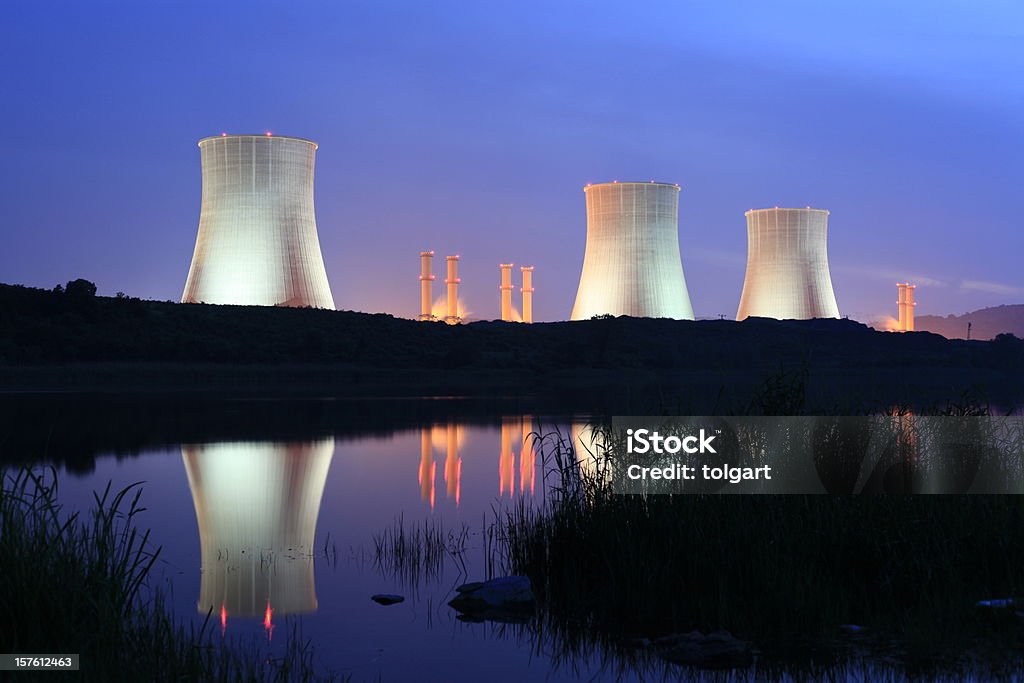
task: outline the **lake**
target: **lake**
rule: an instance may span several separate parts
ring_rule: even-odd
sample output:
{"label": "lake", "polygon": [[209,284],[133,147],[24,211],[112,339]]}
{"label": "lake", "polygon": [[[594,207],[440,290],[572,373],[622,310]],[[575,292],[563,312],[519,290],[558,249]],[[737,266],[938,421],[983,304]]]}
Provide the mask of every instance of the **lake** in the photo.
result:
{"label": "lake", "polygon": [[[494,402],[484,405],[452,399],[376,402],[181,399],[135,402],[129,398],[25,397],[6,400],[7,413],[23,420],[6,443],[20,449],[23,462],[56,462],[60,499],[67,512],[89,509],[96,491],[139,485],[146,510],[136,519],[161,549],[153,583],[163,587],[178,618],[199,624],[209,620],[224,642],[256,642],[273,654],[292,635],[312,642],[319,665],[355,680],[579,681],[751,679],[757,669],[722,674],[644,660],[628,662],[597,647],[583,650],[564,648],[539,625],[465,621],[447,604],[461,583],[489,578],[495,540],[487,534],[496,517],[517,506],[540,506],[553,484],[535,435],[555,435],[580,440],[592,416],[563,411],[525,413]],[[443,531],[441,561],[393,566],[377,552],[400,532],[409,535],[426,530]],[[856,680],[871,673],[901,681],[903,674],[883,663],[830,671],[833,678]],[[383,607],[370,599],[376,593],[402,595],[405,602]]]}

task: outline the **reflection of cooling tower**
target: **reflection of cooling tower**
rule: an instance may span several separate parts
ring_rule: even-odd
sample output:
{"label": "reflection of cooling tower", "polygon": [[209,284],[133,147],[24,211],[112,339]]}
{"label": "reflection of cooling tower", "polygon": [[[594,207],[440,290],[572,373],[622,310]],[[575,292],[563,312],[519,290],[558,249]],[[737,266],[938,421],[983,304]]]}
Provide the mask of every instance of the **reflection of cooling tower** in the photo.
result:
{"label": "reflection of cooling tower", "polygon": [[590,185],[585,188],[587,213],[587,239],[582,272],[571,320],[579,320],[602,314],[689,319],[694,318],[681,264],[678,236],[678,185],[628,182]]}
{"label": "reflection of cooling tower", "polygon": [[583,475],[593,477],[609,475],[607,467],[602,463],[606,453],[600,431],[594,429],[593,423],[573,421],[570,427],[571,443],[574,449],[577,463]]}
{"label": "reflection of cooling tower", "polygon": [[776,208],[747,211],[748,255],[745,279],[736,320],[742,320],[750,316],[785,319],[838,318],[839,314],[830,276],[827,252],[828,211],[815,209],[783,209]]}
{"label": "reflection of cooling tower", "polygon": [[199,229],[182,302],[273,306],[277,305],[334,309],[334,305],[318,240],[313,198],[313,179],[316,144],[308,140],[276,136],[234,135],[205,138],[199,142],[202,168],[202,198]]}
{"label": "reflection of cooling tower", "polygon": [[183,447],[183,457],[195,507],[200,536],[202,573],[198,612],[225,610],[227,616],[263,616],[269,606],[278,615],[311,611],[317,609],[312,552],[320,503],[333,452],[333,439],[307,444],[233,443]]}

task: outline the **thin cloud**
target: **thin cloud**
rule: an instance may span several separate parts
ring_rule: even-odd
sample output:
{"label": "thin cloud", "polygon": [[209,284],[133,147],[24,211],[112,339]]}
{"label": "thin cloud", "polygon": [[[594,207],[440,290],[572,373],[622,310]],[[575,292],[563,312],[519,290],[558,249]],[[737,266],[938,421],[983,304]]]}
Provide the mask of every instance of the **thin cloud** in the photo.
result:
{"label": "thin cloud", "polygon": [[985,281],[965,280],[959,285],[962,290],[983,292],[1002,295],[1024,295],[1024,287],[1021,287]]}
{"label": "thin cloud", "polygon": [[909,282],[913,284],[931,287],[945,287],[949,284],[942,280],[923,275],[856,265],[835,265],[830,268],[836,271],[879,280],[887,280],[895,282]]}

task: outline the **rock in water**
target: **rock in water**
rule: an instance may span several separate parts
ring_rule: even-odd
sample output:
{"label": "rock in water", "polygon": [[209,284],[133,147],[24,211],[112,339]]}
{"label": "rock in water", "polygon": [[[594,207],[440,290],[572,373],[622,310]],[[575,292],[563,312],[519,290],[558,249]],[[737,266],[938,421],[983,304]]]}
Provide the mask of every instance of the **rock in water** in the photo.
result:
{"label": "rock in water", "polygon": [[753,662],[753,652],[752,643],[734,638],[728,631],[720,631],[706,635],[698,631],[694,631],[684,634],[675,634],[655,640],[653,644],[660,656],[670,662],[708,668],[724,668],[745,667]]}
{"label": "rock in water", "polygon": [[393,594],[376,594],[370,597],[371,599],[379,604],[387,606],[403,602],[405,598],[404,596]]}
{"label": "rock in water", "polygon": [[475,582],[464,584],[456,589],[458,594],[449,602],[450,606],[472,621],[488,620],[510,622],[522,622],[532,616],[535,599],[529,578],[522,576],[507,576],[483,582]]}

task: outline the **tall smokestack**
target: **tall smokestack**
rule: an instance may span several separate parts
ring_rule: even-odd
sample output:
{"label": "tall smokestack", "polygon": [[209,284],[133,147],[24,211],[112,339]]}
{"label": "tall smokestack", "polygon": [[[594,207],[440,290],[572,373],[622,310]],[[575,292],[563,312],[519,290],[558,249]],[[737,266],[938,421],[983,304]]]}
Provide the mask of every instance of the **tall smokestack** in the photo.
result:
{"label": "tall smokestack", "polygon": [[434,251],[425,251],[420,253],[421,261],[421,274],[419,278],[421,282],[421,313],[418,319],[421,321],[434,321],[436,319],[432,312],[433,297],[432,292],[432,284],[435,278],[432,272],[432,260],[434,255]]}
{"label": "tall smokestack", "polygon": [[512,278],[512,272],[513,264],[500,264],[499,266],[501,273],[501,283],[500,287],[501,293],[501,320],[507,322],[512,322],[512,293],[513,289]]}
{"label": "tall smokestack", "polygon": [[898,302],[899,330],[900,332],[914,331],[914,309],[916,305],[914,298],[914,290],[917,287],[908,283],[897,283],[898,293]]}
{"label": "tall smokestack", "polygon": [[521,267],[522,283],[522,319],[524,323],[533,323],[533,295],[534,289],[532,285],[532,276],[534,267]]}
{"label": "tall smokestack", "polygon": [[447,256],[447,277],[446,281],[447,287],[447,314],[444,321],[449,324],[457,324],[461,322],[458,309],[458,285],[460,282],[458,275],[458,269],[459,255]]}

